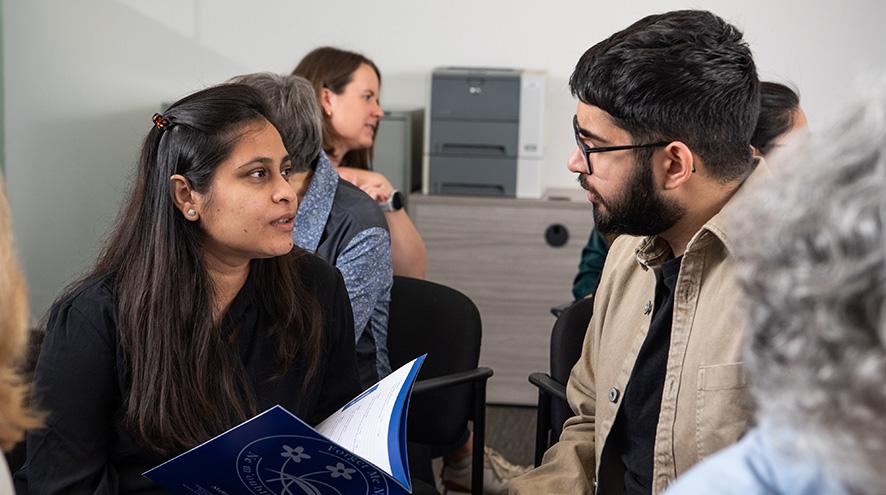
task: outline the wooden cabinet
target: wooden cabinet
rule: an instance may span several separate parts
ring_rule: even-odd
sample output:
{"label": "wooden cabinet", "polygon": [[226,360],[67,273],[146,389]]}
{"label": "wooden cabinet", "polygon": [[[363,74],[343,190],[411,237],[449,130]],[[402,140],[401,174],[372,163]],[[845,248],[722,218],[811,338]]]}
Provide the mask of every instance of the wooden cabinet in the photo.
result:
{"label": "wooden cabinet", "polygon": [[[489,383],[488,398],[489,403],[535,405],[538,391],[526,380],[531,371],[549,371],[549,339],[554,320],[549,308],[572,300],[571,289],[583,248],[593,224],[591,207],[585,200],[521,199],[415,195],[409,197],[410,213],[428,248],[428,279],[460,290],[472,299],[479,308],[483,323],[481,364],[493,368],[495,373]],[[566,240],[561,246],[553,246],[546,237],[555,243]]]}

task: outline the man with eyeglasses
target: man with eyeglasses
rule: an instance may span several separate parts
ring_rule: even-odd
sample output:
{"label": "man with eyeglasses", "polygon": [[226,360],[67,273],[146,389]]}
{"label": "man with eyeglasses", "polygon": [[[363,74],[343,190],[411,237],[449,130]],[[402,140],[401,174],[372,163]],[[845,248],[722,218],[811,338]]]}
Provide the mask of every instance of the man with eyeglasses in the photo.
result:
{"label": "man with eyeglasses", "polygon": [[540,467],[511,482],[511,493],[563,493],[638,494],[661,493],[672,480],[703,458],[736,441],[746,429],[749,416],[741,358],[743,323],[733,312],[740,303],[727,218],[737,192],[768,173],[763,163],[753,158],[749,143],[759,113],[759,83],[751,53],[739,30],[707,11],[678,11],[646,17],[590,48],[580,59],[570,79],[571,92],[579,99],[573,123],[577,146],[568,163],[591,201],[595,227],[605,234],[622,234],[612,245],[595,298],[594,314],[584,343],[583,352],[567,384],[567,396],[575,415],[566,422],[560,441],[548,450]]}

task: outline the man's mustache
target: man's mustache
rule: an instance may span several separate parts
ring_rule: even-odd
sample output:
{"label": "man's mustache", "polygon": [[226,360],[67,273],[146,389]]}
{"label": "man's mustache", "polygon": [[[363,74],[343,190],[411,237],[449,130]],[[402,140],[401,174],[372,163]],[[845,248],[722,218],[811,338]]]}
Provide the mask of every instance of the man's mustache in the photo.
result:
{"label": "man's mustache", "polygon": [[587,179],[587,175],[583,174],[579,174],[577,179],[581,187],[587,191],[592,193],[596,199],[597,203],[605,205],[605,202],[597,191],[588,183]]}

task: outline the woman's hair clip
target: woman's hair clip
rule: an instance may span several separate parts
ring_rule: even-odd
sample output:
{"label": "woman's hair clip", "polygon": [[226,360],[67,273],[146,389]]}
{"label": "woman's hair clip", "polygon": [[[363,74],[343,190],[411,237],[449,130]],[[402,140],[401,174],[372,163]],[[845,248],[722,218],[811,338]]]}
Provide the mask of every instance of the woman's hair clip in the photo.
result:
{"label": "woman's hair clip", "polygon": [[160,113],[153,113],[152,120],[155,126],[160,130],[164,130],[170,126],[170,121]]}

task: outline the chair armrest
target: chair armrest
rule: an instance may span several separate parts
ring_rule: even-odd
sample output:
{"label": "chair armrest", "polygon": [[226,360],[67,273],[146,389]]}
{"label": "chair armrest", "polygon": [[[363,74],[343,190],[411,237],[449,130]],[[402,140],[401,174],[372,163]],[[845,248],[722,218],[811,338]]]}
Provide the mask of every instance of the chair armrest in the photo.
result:
{"label": "chair armrest", "polygon": [[478,367],[478,368],[462,372],[454,373],[438,377],[417,381],[414,386],[413,393],[414,394],[446,388],[467,383],[482,381],[484,382],[493,375],[493,370],[487,367]]}
{"label": "chair armrest", "polygon": [[548,374],[540,372],[529,374],[529,382],[538,387],[541,391],[565,401],[566,401],[566,387],[549,376]]}

